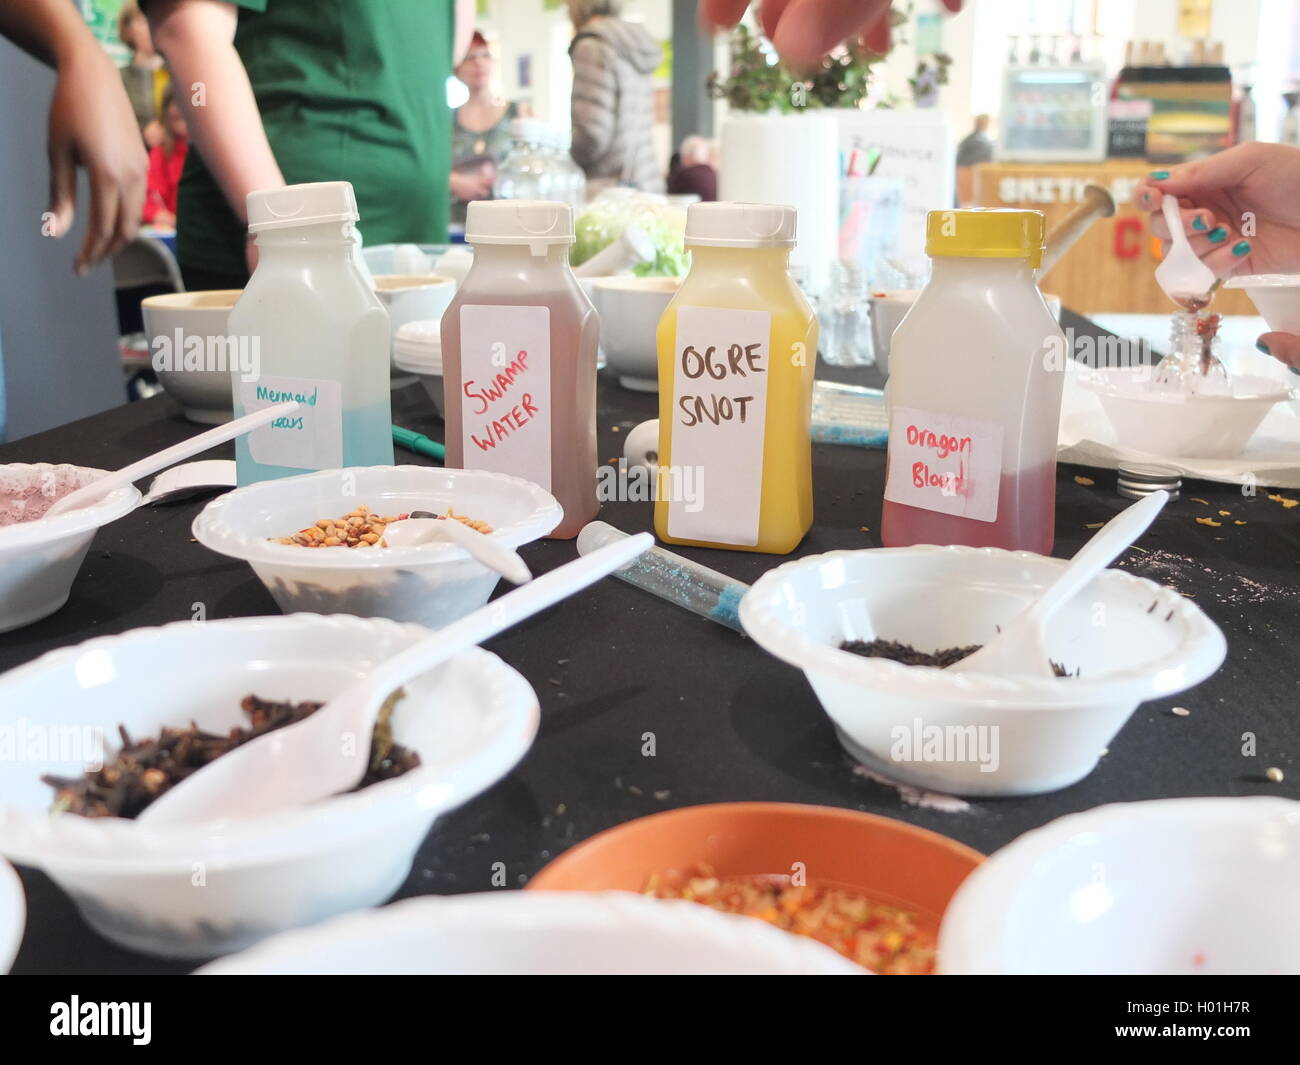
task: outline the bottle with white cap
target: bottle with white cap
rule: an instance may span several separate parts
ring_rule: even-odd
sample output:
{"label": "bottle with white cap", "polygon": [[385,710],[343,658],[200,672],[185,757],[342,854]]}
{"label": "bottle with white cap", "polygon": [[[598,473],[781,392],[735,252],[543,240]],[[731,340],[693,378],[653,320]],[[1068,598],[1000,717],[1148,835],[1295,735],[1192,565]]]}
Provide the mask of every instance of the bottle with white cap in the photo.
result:
{"label": "bottle with white cap", "polygon": [[250,370],[232,368],[233,404],[236,417],[289,398],[300,401],[297,411],[236,440],[238,484],[340,467],[392,464],[388,313],[358,268],[354,231],[358,216],[352,185],[344,181],[293,185],[248,194],[249,231],[257,237],[258,264],[228,319],[229,336],[254,352]]}
{"label": "bottle with white cap", "polygon": [[572,207],[552,201],[500,200],[469,203],[465,240],[475,248],[472,267],[440,320],[444,382],[447,466],[498,471],[529,479],[551,492],[562,505],[565,516],[550,536],[570,539],[597,514],[596,359],[599,326],[595,310],[569,268],[569,249],[575,239]]}
{"label": "bottle with white cap", "polygon": [[688,207],[685,239],[692,267],[658,323],[660,417],[655,525],[659,537],[667,542],[788,554],[802,540],[813,521],[810,421],[817,338],[816,316],[789,273],[789,255],[795,244],[796,212],[792,206],[722,202],[693,204]]}

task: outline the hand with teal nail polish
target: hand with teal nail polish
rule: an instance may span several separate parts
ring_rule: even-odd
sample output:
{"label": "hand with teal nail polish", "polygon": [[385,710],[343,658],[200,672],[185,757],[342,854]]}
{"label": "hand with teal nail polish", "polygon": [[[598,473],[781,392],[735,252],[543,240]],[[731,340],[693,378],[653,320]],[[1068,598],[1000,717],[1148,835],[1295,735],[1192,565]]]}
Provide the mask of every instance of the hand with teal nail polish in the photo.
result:
{"label": "hand with teal nail polish", "polygon": [[1254,343],[1258,350],[1289,366],[1295,374],[1300,372],[1300,335],[1274,331],[1263,335]]}
{"label": "hand with teal nail polish", "polygon": [[1300,147],[1252,142],[1188,163],[1154,171],[1135,185],[1131,202],[1150,214],[1151,233],[1166,241],[1171,238],[1160,207],[1165,195],[1177,196],[1185,226],[1200,237],[1192,243],[1204,261],[1220,278],[1243,273],[1300,274],[1300,198],[1295,191],[1300,185]]}

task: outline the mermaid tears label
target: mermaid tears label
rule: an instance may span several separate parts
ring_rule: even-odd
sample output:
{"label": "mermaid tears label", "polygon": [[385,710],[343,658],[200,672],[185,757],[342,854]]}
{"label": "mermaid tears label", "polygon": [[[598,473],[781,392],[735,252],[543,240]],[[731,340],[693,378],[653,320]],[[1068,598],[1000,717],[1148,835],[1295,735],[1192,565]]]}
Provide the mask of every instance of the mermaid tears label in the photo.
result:
{"label": "mermaid tears label", "polygon": [[300,404],[296,410],[250,432],[247,437],[250,457],[259,464],[306,470],[337,469],[343,465],[342,416],[341,384],[337,381],[287,377],[262,376],[252,381],[242,381],[236,375],[235,380],[244,413],[251,413],[277,403],[294,400]]}
{"label": "mermaid tears label", "polygon": [[678,308],[676,327],[671,442],[672,468],[702,473],[702,507],[673,493],[668,508],[668,534],[674,538],[746,546],[757,545],[760,525],[771,326],[770,311],[687,307]]}
{"label": "mermaid tears label", "polygon": [[897,503],[983,522],[994,522],[997,517],[1001,475],[1003,427],[997,423],[903,407],[893,407],[890,419],[888,466],[885,500]]}

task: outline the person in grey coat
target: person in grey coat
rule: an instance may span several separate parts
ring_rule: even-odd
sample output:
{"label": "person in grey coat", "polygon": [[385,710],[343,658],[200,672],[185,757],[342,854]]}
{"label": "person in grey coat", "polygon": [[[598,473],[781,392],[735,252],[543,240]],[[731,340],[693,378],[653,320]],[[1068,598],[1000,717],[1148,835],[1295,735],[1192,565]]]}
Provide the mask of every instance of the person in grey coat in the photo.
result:
{"label": "person in grey coat", "polygon": [[662,48],[642,26],[619,18],[623,0],[569,0],[569,12],[576,31],[569,50],[573,65],[572,116],[572,157],[587,175],[592,194],[612,185],[630,186],[644,191],[663,192],[664,178],[652,137],[653,113],[651,75],[662,59]]}

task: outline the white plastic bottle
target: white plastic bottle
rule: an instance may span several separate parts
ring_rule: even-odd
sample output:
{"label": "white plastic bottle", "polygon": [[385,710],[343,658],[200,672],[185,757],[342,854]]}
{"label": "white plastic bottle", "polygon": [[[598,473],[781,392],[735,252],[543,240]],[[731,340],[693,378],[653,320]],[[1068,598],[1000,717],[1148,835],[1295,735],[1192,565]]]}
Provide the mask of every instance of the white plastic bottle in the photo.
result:
{"label": "white plastic bottle", "polygon": [[249,229],[256,237],[259,257],[256,269],[228,318],[231,341],[248,344],[254,356],[250,375],[232,370],[232,396],[235,417],[292,397],[301,403],[296,413],[240,438],[235,444],[239,484],[339,467],[393,464],[388,313],[359,269],[353,232],[358,216],[352,185],[346,182],[324,182],[253,192],[247,197]]}
{"label": "white plastic bottle", "polygon": [[971,209],[929,212],[926,249],[933,259],[933,275],[891,338],[890,351],[888,467],[880,536],[885,546],[957,544],[1051,553],[1054,533],[1057,434],[1067,352],[1065,340],[1034,281],[1044,242],[1043,214],[1033,211]]}

